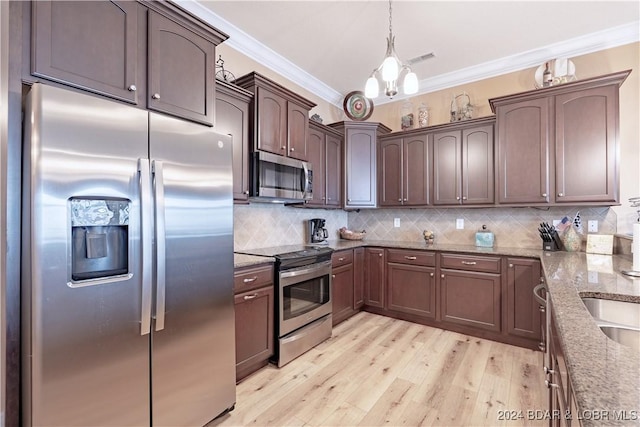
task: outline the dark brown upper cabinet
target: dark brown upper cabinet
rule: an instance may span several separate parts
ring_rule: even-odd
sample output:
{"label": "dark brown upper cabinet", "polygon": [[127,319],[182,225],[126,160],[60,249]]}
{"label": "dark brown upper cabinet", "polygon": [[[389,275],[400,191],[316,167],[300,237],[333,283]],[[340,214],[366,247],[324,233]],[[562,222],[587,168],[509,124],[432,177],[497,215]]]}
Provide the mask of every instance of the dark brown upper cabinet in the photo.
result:
{"label": "dark brown upper cabinet", "polygon": [[215,46],[226,40],[227,36],[168,2],[96,1],[33,1],[31,28],[32,35],[31,70],[32,75],[127,102],[141,107],[159,111],[212,126],[214,121],[214,66]]}
{"label": "dark brown upper cabinet", "polygon": [[247,201],[249,193],[249,151],[250,147],[249,128],[249,107],[252,97],[251,93],[235,85],[220,81],[216,81],[216,103],[215,107],[216,117],[216,131],[233,136],[233,196],[235,201]]}
{"label": "dark brown upper cabinet", "polygon": [[381,138],[379,146],[379,202],[379,206],[427,206],[430,201],[430,193],[431,149],[429,139],[426,133],[420,134],[411,134],[401,138],[396,137],[391,139]]}
{"label": "dark brown upper cabinet", "polygon": [[377,183],[376,164],[378,137],[389,133],[390,129],[382,124],[374,122],[340,122],[329,124],[332,128],[336,129],[344,135],[344,164],[343,168],[344,174],[344,192],[343,202],[345,208],[372,208],[377,206]]}
{"label": "dark brown upper cabinet", "polygon": [[310,120],[309,125],[308,150],[308,161],[312,164],[313,178],[313,199],[307,202],[306,206],[323,207],[342,207],[341,194],[342,135],[333,129]]}
{"label": "dark brown upper cabinet", "polygon": [[273,81],[257,73],[254,72],[236,79],[235,83],[239,86],[248,90],[254,94],[254,98],[251,111],[252,132],[254,137],[254,150],[268,151],[272,153],[303,160],[308,160],[308,137],[309,111],[317,105]]}
{"label": "dark brown upper cabinet", "polygon": [[629,70],[542,89],[520,93],[488,100],[497,117],[498,170],[496,175],[498,192],[498,203],[519,205],[526,204],[576,204],[611,205],[619,203],[619,88],[631,71]]}
{"label": "dark brown upper cabinet", "polygon": [[446,126],[442,125],[443,130],[434,132],[431,137],[433,141],[433,187],[433,205],[481,205],[494,203],[494,149],[493,124],[494,118],[489,117]]}

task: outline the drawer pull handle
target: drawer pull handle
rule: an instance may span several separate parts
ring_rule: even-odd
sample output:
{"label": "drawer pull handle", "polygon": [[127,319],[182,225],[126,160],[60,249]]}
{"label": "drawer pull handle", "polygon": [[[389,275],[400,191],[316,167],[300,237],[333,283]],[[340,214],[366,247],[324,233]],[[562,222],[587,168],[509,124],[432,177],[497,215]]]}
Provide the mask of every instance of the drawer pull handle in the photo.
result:
{"label": "drawer pull handle", "polygon": [[474,261],[461,261],[462,264],[467,265],[475,265],[478,263]]}
{"label": "drawer pull handle", "polygon": [[343,261],[346,259],[344,257],[340,257],[339,259],[338,257],[338,261]]}
{"label": "drawer pull handle", "polygon": [[251,295],[246,295],[242,298],[246,301],[246,300],[250,300],[254,299],[259,296],[257,295],[259,294],[255,293]]}
{"label": "drawer pull handle", "polygon": [[251,278],[247,278],[243,279],[243,283],[250,283],[255,281],[256,279],[257,281],[257,277],[253,277]]}
{"label": "drawer pull handle", "polygon": [[558,385],[553,383],[548,380],[545,380],[545,386],[548,388],[556,388],[560,386]]}
{"label": "drawer pull handle", "polygon": [[418,258],[415,256],[405,256],[404,258],[408,260],[415,260]]}

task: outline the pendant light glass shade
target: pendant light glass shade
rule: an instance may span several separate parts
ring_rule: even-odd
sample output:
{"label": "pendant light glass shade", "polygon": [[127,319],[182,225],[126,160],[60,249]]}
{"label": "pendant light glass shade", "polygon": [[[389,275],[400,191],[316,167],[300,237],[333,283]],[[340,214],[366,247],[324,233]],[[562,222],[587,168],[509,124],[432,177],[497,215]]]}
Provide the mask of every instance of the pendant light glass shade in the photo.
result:
{"label": "pendant light glass shade", "polygon": [[404,94],[408,95],[417,93],[418,89],[418,80],[416,74],[412,72],[408,72],[405,77],[403,86],[404,90]]}
{"label": "pendant light glass shade", "polygon": [[378,81],[374,76],[370,76],[366,83],[365,90],[365,97],[370,98],[375,98],[378,96],[379,92],[379,86]]}
{"label": "pendant light glass shade", "polygon": [[390,56],[384,59],[382,64],[382,68],[381,72],[383,81],[388,82],[398,79],[399,71],[399,65],[397,59],[394,57]]}

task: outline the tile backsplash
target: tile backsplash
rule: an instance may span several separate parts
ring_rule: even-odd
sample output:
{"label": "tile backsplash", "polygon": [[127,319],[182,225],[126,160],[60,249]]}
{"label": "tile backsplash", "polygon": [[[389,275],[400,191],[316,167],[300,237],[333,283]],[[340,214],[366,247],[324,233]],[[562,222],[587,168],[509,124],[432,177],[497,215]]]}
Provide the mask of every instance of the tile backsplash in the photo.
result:
{"label": "tile backsplash", "polygon": [[247,205],[234,205],[234,250],[240,250],[285,245],[306,243],[306,220],[313,218],[322,218],[326,220],[326,227],[331,241],[339,238],[338,229],[347,225],[347,212],[340,210],[317,209],[289,207],[279,204],[268,204],[256,203]]}
{"label": "tile backsplash", "polygon": [[[342,225],[356,231],[367,230],[366,240],[422,241],[422,230],[434,230],[436,243],[466,244],[475,245],[475,232],[484,225],[495,234],[495,245],[504,247],[541,248],[541,242],[537,230],[539,223],[545,221],[551,224],[553,220],[566,216],[572,219],[579,210],[586,234],[588,220],[597,220],[599,234],[616,234],[616,216],[614,211],[607,207],[553,207],[545,209],[529,208],[496,208],[398,209],[363,209],[359,212],[351,211],[299,208],[268,204],[234,205],[234,245],[236,250],[305,243],[306,235],[306,219],[325,218],[330,240],[339,239],[338,230]],[[456,229],[456,219],[464,219],[464,230]],[[393,227],[395,218],[400,218],[400,228]]]}
{"label": "tile backsplash", "polygon": [[[572,220],[579,210],[584,230],[586,236],[588,220],[598,220],[598,234],[614,234],[616,230],[616,215],[609,207],[553,207],[542,209],[524,208],[414,209],[382,209],[348,212],[348,227],[353,230],[366,230],[367,234],[366,239],[375,240],[410,241],[422,241],[422,230],[432,230],[435,234],[435,242],[443,244],[475,244],[475,233],[484,225],[495,234],[495,246],[526,248],[540,248],[542,243],[537,230],[539,223],[547,221],[550,225],[554,219],[562,219],[565,215]],[[464,229],[456,229],[456,219],[464,219]],[[400,218],[400,227],[394,227],[394,218]]]}

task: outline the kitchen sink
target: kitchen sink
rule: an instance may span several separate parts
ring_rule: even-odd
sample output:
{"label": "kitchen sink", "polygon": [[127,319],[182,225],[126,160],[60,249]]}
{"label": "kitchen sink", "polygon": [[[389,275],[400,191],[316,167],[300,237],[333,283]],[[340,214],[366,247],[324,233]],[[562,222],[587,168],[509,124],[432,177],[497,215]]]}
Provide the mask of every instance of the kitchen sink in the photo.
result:
{"label": "kitchen sink", "polygon": [[640,304],[636,303],[603,299],[597,298],[584,297],[582,300],[585,306],[605,335],[611,339],[621,344],[632,348],[637,351],[640,351]]}

